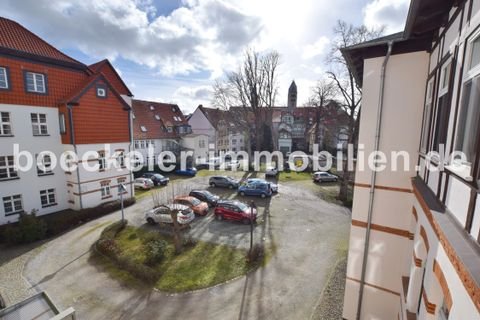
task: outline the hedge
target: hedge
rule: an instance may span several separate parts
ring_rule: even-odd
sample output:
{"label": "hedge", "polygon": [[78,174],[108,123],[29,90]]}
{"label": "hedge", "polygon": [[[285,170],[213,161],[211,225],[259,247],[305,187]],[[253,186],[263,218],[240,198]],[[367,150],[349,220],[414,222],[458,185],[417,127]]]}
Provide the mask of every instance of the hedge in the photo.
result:
{"label": "hedge", "polygon": [[[14,244],[27,243],[43,239],[54,236],[73,228],[77,226],[111,213],[120,209],[121,205],[120,200],[114,200],[100,205],[96,207],[79,210],[77,211],[69,209],[42,216],[32,217],[32,214],[22,214],[19,222],[6,225],[1,227],[0,232],[0,241],[9,244]],[[124,199],[124,206],[125,208],[135,203],[135,198]],[[36,235],[40,234],[42,236],[22,236],[26,233],[28,234],[32,233],[28,229],[35,231]],[[22,223],[23,217],[26,217],[28,224]],[[38,233],[34,230],[40,229]],[[19,237],[17,234],[23,234]],[[43,228],[45,228],[43,233]]]}

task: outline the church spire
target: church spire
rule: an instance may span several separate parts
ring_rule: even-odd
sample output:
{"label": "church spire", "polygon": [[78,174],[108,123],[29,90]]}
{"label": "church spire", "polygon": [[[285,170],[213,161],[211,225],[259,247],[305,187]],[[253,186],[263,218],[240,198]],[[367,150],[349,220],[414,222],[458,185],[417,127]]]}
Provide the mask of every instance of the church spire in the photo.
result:
{"label": "church spire", "polygon": [[291,110],[297,107],[297,87],[295,83],[295,81],[292,81],[288,91],[288,102],[287,106],[289,110]]}

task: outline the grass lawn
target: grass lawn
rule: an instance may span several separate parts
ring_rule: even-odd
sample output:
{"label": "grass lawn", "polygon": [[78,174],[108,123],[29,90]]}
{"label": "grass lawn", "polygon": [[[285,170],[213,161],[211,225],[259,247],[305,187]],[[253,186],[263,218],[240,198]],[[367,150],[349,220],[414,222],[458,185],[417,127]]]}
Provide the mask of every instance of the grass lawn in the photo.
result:
{"label": "grass lawn", "polygon": [[311,180],[312,178],[311,173],[307,172],[297,172],[293,171],[289,172],[284,171],[279,173],[278,180],[282,182],[289,181],[296,181]]}
{"label": "grass lawn", "polygon": [[[162,291],[171,292],[181,292],[209,287],[242,275],[264,262],[262,261],[255,265],[249,264],[246,260],[246,251],[223,245],[201,242],[185,247],[183,253],[175,255],[173,243],[170,238],[159,234],[130,226],[118,233],[115,239],[121,251],[121,255],[141,264],[145,262],[146,257],[144,248],[145,238],[158,238],[168,242],[164,260],[152,267],[162,274],[156,283],[148,284]],[[105,270],[113,277],[133,286],[145,286],[140,279],[135,279],[132,275],[118,267],[106,257],[98,257]]]}

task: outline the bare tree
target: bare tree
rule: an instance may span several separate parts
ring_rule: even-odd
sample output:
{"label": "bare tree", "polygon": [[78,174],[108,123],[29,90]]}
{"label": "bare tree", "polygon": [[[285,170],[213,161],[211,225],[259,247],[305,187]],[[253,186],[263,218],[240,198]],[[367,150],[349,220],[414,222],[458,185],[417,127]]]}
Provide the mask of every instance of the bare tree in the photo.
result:
{"label": "bare tree", "polygon": [[[360,117],[361,105],[361,90],[341,53],[341,49],[363,42],[376,38],[382,35],[384,28],[376,29],[369,29],[363,25],[356,27],[343,21],[337,21],[337,25],[333,28],[334,34],[334,38],[332,42],[332,47],[327,59],[331,69],[327,73],[328,77],[335,83],[339,93],[343,99],[342,107],[349,117],[348,130],[349,143],[356,144],[358,133],[358,122]],[[338,197],[340,201],[346,201],[348,197],[348,189],[352,174],[348,169],[347,162],[344,162],[343,168],[343,179],[341,180],[340,189]]]}
{"label": "bare tree", "polygon": [[309,105],[315,107],[315,113],[316,117],[315,122],[315,126],[314,143],[317,143],[320,139],[320,127],[321,123],[324,119],[325,115],[325,108],[328,103],[334,99],[337,93],[337,88],[335,83],[329,79],[322,79],[316,82],[318,83],[312,88],[312,94],[309,100]]}
{"label": "bare tree", "polygon": [[[218,107],[228,110],[234,108],[241,109],[240,115],[244,118],[238,122],[249,132],[250,130],[249,115],[254,121],[255,129],[254,133],[255,141],[255,149],[260,150],[264,145],[264,125],[266,124],[271,131],[272,113],[272,108],[274,105],[278,91],[277,80],[277,71],[279,63],[279,55],[277,51],[272,51],[262,54],[253,50],[249,49],[245,53],[243,62],[236,72],[231,72],[227,74],[225,79],[214,84],[214,99],[213,104]],[[248,139],[247,146],[249,154],[251,154],[250,143],[250,134],[248,134]]]}

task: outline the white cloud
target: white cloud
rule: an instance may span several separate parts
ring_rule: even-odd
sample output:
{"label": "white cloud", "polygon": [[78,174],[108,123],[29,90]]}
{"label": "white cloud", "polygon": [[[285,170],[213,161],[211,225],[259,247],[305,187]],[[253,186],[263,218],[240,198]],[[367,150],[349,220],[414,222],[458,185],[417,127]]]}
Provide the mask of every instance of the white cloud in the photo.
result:
{"label": "white cloud", "polygon": [[365,6],[363,10],[364,18],[364,24],[370,28],[378,28],[383,26],[387,27],[385,31],[388,34],[402,31],[404,27],[406,17],[408,12],[409,0],[373,0]]}
{"label": "white cloud", "polygon": [[303,52],[302,57],[305,59],[309,59],[325,53],[326,48],[330,43],[330,39],[325,36],[321,36],[315,43],[306,45],[303,50]]}

